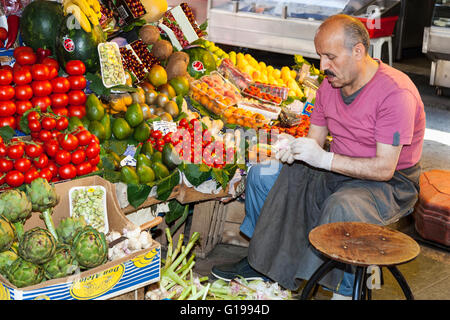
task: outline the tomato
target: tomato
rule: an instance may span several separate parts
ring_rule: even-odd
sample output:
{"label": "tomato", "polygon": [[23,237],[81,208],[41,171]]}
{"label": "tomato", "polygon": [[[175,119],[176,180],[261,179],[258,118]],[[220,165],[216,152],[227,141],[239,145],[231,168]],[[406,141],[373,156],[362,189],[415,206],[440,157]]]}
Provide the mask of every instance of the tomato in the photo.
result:
{"label": "tomato", "polygon": [[51,80],[57,77],[58,77],[58,71],[55,67],[51,66],[49,66],[49,71],[48,80]]}
{"label": "tomato", "polygon": [[71,154],[71,162],[76,165],[80,164],[86,160],[86,154],[84,150],[83,149],[79,149],[75,151]]}
{"label": "tomato", "polygon": [[57,70],[55,71],[59,71],[59,65],[58,61],[50,57],[47,57],[42,60],[42,64],[43,64],[49,67],[53,67]]}
{"label": "tomato", "polygon": [[48,130],[41,130],[39,133],[39,140],[43,141],[41,142],[46,142],[50,141],[53,137],[51,132]]}
{"label": "tomato", "polygon": [[55,129],[59,131],[62,131],[68,128],[69,122],[67,118],[65,117],[60,117],[60,118],[56,120],[56,124]]}
{"label": "tomato", "polygon": [[42,128],[41,124],[39,120],[30,120],[32,121],[28,121],[28,128],[29,128],[31,132],[40,132]]}
{"label": "tomato", "polygon": [[162,152],[163,151],[163,147],[165,146],[161,145],[157,145],[156,147],[157,151]]}
{"label": "tomato", "polygon": [[61,166],[67,164],[69,164],[71,161],[71,155],[69,151],[59,149],[61,150],[58,150],[55,156],[55,163]]}
{"label": "tomato", "polygon": [[76,167],[72,164],[68,164],[61,166],[58,171],[59,175],[61,179],[72,179],[76,177],[77,173]]}
{"label": "tomato", "polygon": [[31,73],[33,80],[38,81],[44,80],[48,80],[50,70],[49,69],[47,65],[41,64],[33,64],[31,68]]}
{"label": "tomato", "polygon": [[5,28],[1,27],[0,30],[0,42],[4,42],[7,38],[8,36],[8,32]]}
{"label": "tomato", "polygon": [[27,46],[21,46],[14,49],[14,51],[13,56],[16,60],[18,56],[23,52],[32,52],[32,53],[34,52],[32,48]]}
{"label": "tomato", "polygon": [[36,111],[32,111],[27,114],[27,119],[28,121],[35,120],[40,120],[40,114]]}
{"label": "tomato", "polygon": [[64,150],[71,151],[75,150],[79,145],[78,139],[75,135],[71,134],[64,134],[66,135],[61,135],[58,137],[58,141],[60,145]]}
{"label": "tomato", "polygon": [[51,100],[49,96],[44,96],[40,97],[33,97],[31,100],[33,107],[39,107],[41,111],[42,112],[46,112],[48,107],[51,106]]}
{"label": "tomato", "polygon": [[88,160],[92,166],[93,167],[97,166],[97,165],[100,161],[100,155],[97,155],[97,156]]}
{"label": "tomato", "polygon": [[24,183],[29,184],[34,180],[38,178],[39,178],[39,173],[37,169],[33,167],[31,167],[24,175]]}
{"label": "tomato", "polygon": [[80,119],[82,119],[86,114],[86,109],[85,105],[77,106],[72,105],[68,107],[69,117],[77,117]]}
{"label": "tomato", "polygon": [[35,143],[31,144],[27,144],[25,147],[25,153],[28,157],[32,158],[36,158],[40,156],[43,153],[44,149],[43,145]]}
{"label": "tomato", "polygon": [[153,132],[152,130],[151,137],[155,139],[160,139],[162,136],[162,132],[158,130],[154,130]]}
{"label": "tomato", "polygon": [[50,131],[54,129],[56,126],[56,119],[53,118],[48,116],[46,116],[41,119],[41,124],[42,128]]}
{"label": "tomato", "polygon": [[5,157],[7,154],[7,148],[3,142],[1,142],[0,145],[0,158],[3,157]]}
{"label": "tomato", "polygon": [[71,89],[71,84],[69,80],[67,78],[63,77],[57,77],[53,79],[52,78],[51,82],[53,93],[65,93]]}
{"label": "tomato", "polygon": [[3,173],[8,172],[12,170],[14,165],[13,161],[10,160],[5,158],[1,158],[0,161],[0,172]]}
{"label": "tomato", "polygon": [[32,164],[30,159],[26,158],[19,158],[21,159],[17,159],[14,163],[14,169],[15,169],[23,173],[27,172],[31,167]]}
{"label": "tomato", "polygon": [[3,69],[1,70],[0,71],[0,85],[9,85],[13,80],[13,73],[11,70]]}
{"label": "tomato", "polygon": [[15,117],[11,116],[6,116],[8,117],[0,117],[0,127],[9,126],[13,129],[16,129],[17,123]]}
{"label": "tomato", "polygon": [[65,66],[66,73],[72,76],[73,75],[82,75],[86,72],[86,68],[84,63],[82,61],[78,60],[71,60],[67,62]]}
{"label": "tomato", "polygon": [[80,176],[88,174],[92,172],[93,168],[92,164],[89,162],[85,162],[78,164],[76,167],[77,172],[77,176]]}
{"label": "tomato", "polygon": [[88,130],[84,129],[83,129],[82,130],[75,134],[76,138],[77,137],[80,146],[84,146],[89,145],[92,141],[92,135]]}
{"label": "tomato", "polygon": [[7,149],[7,156],[11,159],[17,159],[21,158],[24,154],[24,149],[23,145],[19,144],[12,144],[14,145],[10,145]]}
{"label": "tomato", "polygon": [[30,85],[26,84],[27,85],[16,85],[15,90],[15,95],[16,99],[21,100],[28,100],[32,98],[33,96],[33,91]]}
{"label": "tomato", "polygon": [[21,172],[16,170],[12,170],[6,174],[5,180],[7,184],[11,187],[15,188],[21,186],[24,182],[24,176]]}
{"label": "tomato", "polygon": [[47,167],[51,172],[52,173],[52,177],[56,177],[58,174],[58,167],[53,161],[49,160]]}
{"label": "tomato", "polygon": [[91,141],[97,144],[98,145],[100,145],[100,142],[97,136],[93,134],[91,136]]}
{"label": "tomato", "polygon": [[100,152],[100,147],[98,143],[92,142],[87,146],[86,150],[85,148],[86,155],[88,158],[89,159],[95,158]]}
{"label": "tomato", "polygon": [[32,65],[36,63],[37,57],[35,53],[31,51],[24,51],[20,53],[19,53],[16,58],[16,62],[20,64],[21,65]]}
{"label": "tomato", "polygon": [[39,172],[39,177],[45,179],[49,182],[50,182],[53,176],[53,173],[51,172],[49,168],[42,168]]}
{"label": "tomato", "polygon": [[22,115],[28,110],[32,108],[32,104],[31,101],[27,100],[19,100],[15,102],[16,108],[16,112],[18,115]]}
{"label": "tomato", "polygon": [[69,102],[69,98],[67,94],[65,93],[55,93],[50,95],[51,103],[52,107],[55,108],[63,108],[67,106]]}
{"label": "tomato", "polygon": [[179,122],[179,126],[182,127],[187,128],[187,127],[189,123],[187,119],[185,118],[181,119]]}
{"label": "tomato", "polygon": [[0,87],[0,101],[10,100],[13,99],[15,94],[14,87],[13,87],[9,85],[3,85],[1,86]]}
{"label": "tomato", "polygon": [[16,111],[16,104],[12,101],[0,101],[0,116],[5,117],[14,115]]}
{"label": "tomato", "polygon": [[167,133],[166,135],[164,135],[163,139],[165,143],[170,143],[172,139],[172,133],[171,132]]}
{"label": "tomato", "polygon": [[86,80],[84,76],[78,75],[76,76],[71,76],[67,77],[68,82],[69,81],[71,90],[81,90],[85,89],[86,85]]}
{"label": "tomato", "polygon": [[51,140],[44,144],[44,148],[46,153],[49,157],[55,157],[59,149],[59,143],[56,141],[58,140]]}
{"label": "tomato", "polygon": [[36,168],[41,169],[47,167],[48,163],[49,160],[47,155],[44,153],[42,153],[39,157],[33,160],[33,163]]}
{"label": "tomato", "polygon": [[68,92],[69,102],[70,105],[76,105],[74,106],[83,105],[86,103],[86,94],[81,90],[72,90]]}
{"label": "tomato", "polygon": [[38,97],[42,97],[50,95],[52,92],[52,87],[50,81],[46,80],[41,80],[43,81],[33,81],[31,84],[31,88],[32,86],[34,96]]}
{"label": "tomato", "polygon": [[54,108],[53,111],[56,115],[63,117],[67,117],[69,114],[68,109],[65,107],[61,107],[63,108]]}
{"label": "tomato", "polygon": [[13,80],[16,85],[22,85],[31,83],[32,79],[32,75],[30,71],[28,70],[23,69],[19,69],[19,70],[14,71],[13,76]]}

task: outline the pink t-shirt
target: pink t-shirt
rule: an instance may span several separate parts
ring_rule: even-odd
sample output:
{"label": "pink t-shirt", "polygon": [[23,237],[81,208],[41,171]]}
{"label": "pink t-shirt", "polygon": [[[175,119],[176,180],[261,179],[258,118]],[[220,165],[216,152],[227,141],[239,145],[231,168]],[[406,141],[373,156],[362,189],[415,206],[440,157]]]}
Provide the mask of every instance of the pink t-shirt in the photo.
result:
{"label": "pink t-shirt", "polygon": [[351,104],[347,105],[343,101],[340,90],[332,87],[325,78],[317,92],[315,105],[310,119],[312,124],[327,127],[333,139],[330,150],[334,153],[352,157],[376,157],[376,143],[395,145],[403,145],[396,169],[404,169],[413,166],[420,160],[425,129],[425,117],[424,106],[417,88],[406,74],[385,64],[380,61],[380,65],[375,75],[358,94],[356,98]]}

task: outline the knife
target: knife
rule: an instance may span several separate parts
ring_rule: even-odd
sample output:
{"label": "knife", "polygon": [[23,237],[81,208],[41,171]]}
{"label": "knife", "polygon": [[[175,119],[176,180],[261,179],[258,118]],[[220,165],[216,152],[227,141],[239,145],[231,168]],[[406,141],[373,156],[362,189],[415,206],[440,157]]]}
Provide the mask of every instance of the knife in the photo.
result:
{"label": "knife", "polygon": [[[156,226],[160,224],[163,220],[161,216],[158,216],[153,219],[139,226],[141,232],[145,230],[149,229]],[[108,247],[111,248],[117,244],[127,239],[129,239],[125,236],[121,236],[121,237],[110,242],[109,241]]]}

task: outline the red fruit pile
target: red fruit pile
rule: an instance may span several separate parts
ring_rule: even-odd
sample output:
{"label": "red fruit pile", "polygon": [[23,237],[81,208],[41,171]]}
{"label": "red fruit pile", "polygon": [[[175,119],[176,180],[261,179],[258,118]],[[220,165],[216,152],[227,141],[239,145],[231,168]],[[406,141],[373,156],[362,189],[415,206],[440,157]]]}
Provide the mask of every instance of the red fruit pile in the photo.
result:
{"label": "red fruit pile", "polygon": [[0,142],[0,186],[5,183],[10,187],[18,187],[25,183],[27,184],[39,177],[45,178],[49,181],[56,181],[70,179],[88,174],[94,171],[98,170],[97,165],[100,160],[100,146],[98,138],[87,130],[79,126],[73,133],[64,133],[60,132],[44,142],[37,139],[29,141],[22,140],[18,138],[14,138],[8,143]]}
{"label": "red fruit pile", "polygon": [[[205,164],[210,167],[222,169],[225,165],[235,163],[236,152],[234,147],[228,147],[227,149],[222,141],[216,141],[208,129],[203,129],[201,122],[197,119],[193,119],[189,122],[185,118],[180,120],[177,126],[177,132],[171,135],[171,142],[174,146],[180,157],[183,161],[192,163]],[[185,141],[190,141],[190,144],[186,144]],[[168,139],[164,136],[164,140]]]}
{"label": "red fruit pile", "polygon": [[32,108],[39,107],[44,113],[50,106],[55,114],[67,116],[75,116],[82,118],[86,113],[85,109],[86,95],[83,90],[86,86],[86,80],[84,76],[85,70],[85,66],[83,62],[78,60],[69,61],[66,65],[65,70],[68,75],[67,77],[62,77],[58,76],[59,68],[59,64],[54,58],[47,57],[40,59],[31,47],[22,46],[15,49],[13,54],[16,61],[13,67],[3,65],[0,69],[0,127],[7,126],[16,129],[22,115],[28,110]]}

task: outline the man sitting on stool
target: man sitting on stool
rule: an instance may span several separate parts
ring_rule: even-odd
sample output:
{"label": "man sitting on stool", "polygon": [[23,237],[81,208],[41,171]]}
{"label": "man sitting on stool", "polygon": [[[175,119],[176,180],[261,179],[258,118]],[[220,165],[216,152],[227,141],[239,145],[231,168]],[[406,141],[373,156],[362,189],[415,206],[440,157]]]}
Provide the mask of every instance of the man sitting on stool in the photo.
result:
{"label": "man sitting on stool", "polygon": [[[314,40],[317,53],[320,57],[320,67],[327,76],[317,92],[315,105],[311,118],[308,136],[296,139],[285,134],[279,137],[288,141],[288,147],[280,149],[275,156],[283,163],[255,165],[249,170],[245,198],[246,215],[240,229],[242,233],[251,238],[248,250],[248,257],[235,264],[212,267],[212,274],[219,278],[230,280],[238,276],[246,278],[267,277],[277,282],[286,289],[297,290],[302,280],[308,280],[314,272],[324,261],[308,242],[308,234],[316,226],[337,221],[359,221],[383,225],[387,225],[408,214],[417,200],[421,153],[425,129],[425,116],[423,103],[416,87],[406,74],[368,56],[369,34],[363,24],[356,18],[345,15],[330,16],[319,28]],[[320,284],[334,291],[334,297],[351,296],[354,277],[353,271],[336,269],[325,275]],[[333,137],[329,153],[323,149],[328,133]]]}

